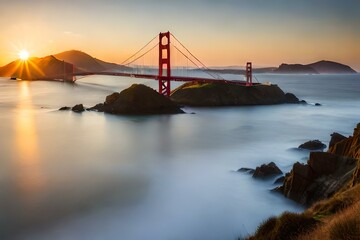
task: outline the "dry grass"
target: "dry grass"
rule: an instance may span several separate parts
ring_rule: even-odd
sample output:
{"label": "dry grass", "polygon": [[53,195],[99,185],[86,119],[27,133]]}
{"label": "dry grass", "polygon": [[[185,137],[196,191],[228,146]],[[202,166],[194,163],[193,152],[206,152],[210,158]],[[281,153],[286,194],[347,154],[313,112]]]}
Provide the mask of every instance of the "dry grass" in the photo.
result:
{"label": "dry grass", "polygon": [[311,207],[305,211],[308,214],[312,214],[315,218],[320,220],[323,218],[331,216],[349,207],[355,203],[360,201],[360,185],[358,185],[354,187],[347,190],[343,192],[340,192],[336,194],[332,197],[330,198],[316,203]]}
{"label": "dry grass", "polygon": [[214,87],[214,84],[208,83],[193,83],[193,84],[183,87],[183,89],[198,88],[209,88]]}
{"label": "dry grass", "polygon": [[334,240],[360,240],[360,202],[356,202],[351,206],[340,212],[331,217],[318,228],[311,232],[298,238],[298,240],[311,240],[315,239]]}
{"label": "dry grass", "polygon": [[358,185],[340,193],[338,193],[329,199],[318,202],[301,214],[289,213],[287,212],[278,217],[272,217],[261,224],[254,235],[248,238],[248,240],[279,240],[283,239],[290,240],[360,240],[360,183]]}
{"label": "dry grass", "polygon": [[317,224],[316,220],[309,215],[305,214],[299,214],[295,213],[285,212],[280,217],[276,218],[274,217],[270,218],[261,224],[257,230],[254,236],[247,239],[250,240],[285,240],[294,239],[298,236],[306,233],[313,229]]}
{"label": "dry grass", "polygon": [[313,231],[305,235],[298,238],[300,240],[325,239],[335,240],[339,239],[350,240],[360,240],[360,184],[356,185],[356,186],[336,195],[329,199],[317,203],[306,211],[307,214],[313,214],[314,217],[322,221],[321,225]]}

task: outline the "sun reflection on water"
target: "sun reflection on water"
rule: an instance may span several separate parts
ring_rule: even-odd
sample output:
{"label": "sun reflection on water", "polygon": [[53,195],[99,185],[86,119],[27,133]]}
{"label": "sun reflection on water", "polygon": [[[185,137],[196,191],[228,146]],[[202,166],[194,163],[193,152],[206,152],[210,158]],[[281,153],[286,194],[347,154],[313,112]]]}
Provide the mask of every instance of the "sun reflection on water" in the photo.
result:
{"label": "sun reflection on water", "polygon": [[15,124],[15,131],[16,135],[15,142],[15,148],[17,152],[16,166],[17,170],[17,174],[16,179],[18,188],[22,199],[26,202],[33,200],[38,192],[44,187],[44,179],[42,175],[41,164],[40,160],[36,126],[34,120],[34,114],[32,108],[31,95],[31,91],[29,87],[30,82],[24,81],[19,83],[19,88],[20,98],[16,109],[17,113]]}

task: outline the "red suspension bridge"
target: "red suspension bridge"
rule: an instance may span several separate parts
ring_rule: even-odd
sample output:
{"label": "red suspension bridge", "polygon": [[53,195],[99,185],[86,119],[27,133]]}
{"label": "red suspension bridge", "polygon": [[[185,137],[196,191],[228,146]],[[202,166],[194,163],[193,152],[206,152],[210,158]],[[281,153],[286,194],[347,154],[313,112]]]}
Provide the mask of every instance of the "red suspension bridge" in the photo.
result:
{"label": "red suspension bridge", "polygon": [[[74,70],[77,66],[64,67],[64,80],[71,81],[76,81],[76,76],[101,75],[105,75],[129,77],[146,79],[150,79],[158,81],[158,90],[160,94],[170,96],[171,88],[171,81],[209,83],[222,83],[235,84],[247,86],[252,86],[252,63],[247,61],[245,73],[245,80],[227,80],[218,74],[212,71],[184,46],[174,35],[169,32],[165,32],[156,36],[138,51],[130,57],[121,63],[124,69],[113,71],[89,72]],[[197,76],[190,76],[189,72],[196,73]]]}

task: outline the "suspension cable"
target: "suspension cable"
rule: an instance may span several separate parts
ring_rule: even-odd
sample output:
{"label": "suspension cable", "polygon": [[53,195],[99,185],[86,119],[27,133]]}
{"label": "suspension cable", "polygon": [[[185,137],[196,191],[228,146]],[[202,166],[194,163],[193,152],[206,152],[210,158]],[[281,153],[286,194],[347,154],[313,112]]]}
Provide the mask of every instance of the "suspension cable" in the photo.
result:
{"label": "suspension cable", "polygon": [[[194,58],[202,65],[205,70],[210,71],[212,71],[204,64],[195,56],[188,50],[189,49],[185,47],[171,32],[171,35],[185,50]],[[219,76],[217,77],[220,78],[222,80],[226,80],[218,74],[214,73],[215,76]]]}
{"label": "suspension cable", "polygon": [[[175,46],[173,47],[175,48],[186,58],[196,66],[197,68],[201,69],[203,69],[191,59],[179,49]],[[204,72],[214,78],[216,78],[216,74],[215,76],[209,72],[206,71]]]}
{"label": "suspension cable", "polygon": [[127,66],[141,58],[152,50],[156,47],[160,45],[159,44],[158,42],[157,44],[143,54],[138,57],[130,62],[124,65],[125,66]]}
{"label": "suspension cable", "polygon": [[[154,40],[159,36],[157,35],[152,39],[145,45],[143,47],[130,57],[128,58],[119,65],[125,65],[123,64],[125,63],[129,60],[133,58],[135,56],[145,48]],[[124,64],[126,65],[128,65],[128,64]]]}

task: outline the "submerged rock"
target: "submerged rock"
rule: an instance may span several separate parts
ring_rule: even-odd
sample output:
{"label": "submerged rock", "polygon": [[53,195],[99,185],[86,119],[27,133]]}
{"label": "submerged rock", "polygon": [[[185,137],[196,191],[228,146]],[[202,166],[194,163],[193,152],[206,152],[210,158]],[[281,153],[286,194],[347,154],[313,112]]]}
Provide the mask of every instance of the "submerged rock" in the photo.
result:
{"label": "submerged rock", "polygon": [[274,181],[274,184],[282,184],[284,182],[285,178],[285,176],[282,176],[278,178]]}
{"label": "submerged rock", "polygon": [[60,108],[59,107],[59,111],[64,111],[71,110],[71,107],[65,106]]}
{"label": "submerged rock", "polygon": [[255,169],[249,168],[241,168],[236,171],[238,172],[246,172],[252,174],[255,172]]}
{"label": "submerged rock", "polygon": [[190,82],[192,83],[187,83],[174,90],[171,95],[171,99],[178,104],[192,106],[231,106],[254,105],[266,105],[286,103],[299,103],[299,99],[294,95],[290,93],[285,94],[277,85],[264,85],[262,84],[250,86],[245,86],[233,84],[217,83],[204,83]]}
{"label": "submerged rock", "polygon": [[311,140],[309,141],[308,141],[300,145],[298,148],[310,150],[322,150],[326,148],[326,145],[321,142],[322,141],[316,140]]}
{"label": "submerged rock", "polygon": [[259,167],[256,168],[254,174],[253,172],[253,177],[256,178],[264,178],[273,176],[277,175],[282,174],[282,171],[278,168],[274,162],[270,162],[269,164],[264,164]]}
{"label": "submerged rock", "polygon": [[173,102],[168,98],[158,93],[151,88],[141,84],[133,84],[132,86],[126,89],[119,93],[114,93],[108,96],[103,104],[99,104],[89,109],[97,111],[110,113],[114,114],[135,115],[162,114],[169,114],[184,113],[177,104]]}
{"label": "submerged rock", "polygon": [[73,106],[71,110],[77,113],[81,113],[81,112],[85,111],[85,109],[83,105],[84,104],[78,104],[74,106],[74,108]]}

